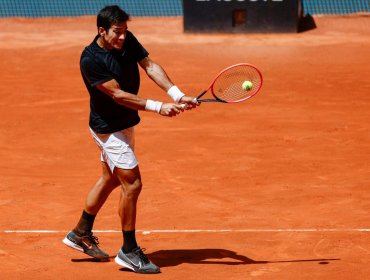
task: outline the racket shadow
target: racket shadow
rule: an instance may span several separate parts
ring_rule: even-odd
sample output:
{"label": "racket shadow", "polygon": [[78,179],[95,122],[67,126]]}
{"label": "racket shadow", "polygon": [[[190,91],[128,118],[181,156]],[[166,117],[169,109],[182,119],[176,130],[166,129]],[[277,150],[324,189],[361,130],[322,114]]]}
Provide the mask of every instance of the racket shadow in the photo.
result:
{"label": "racket shadow", "polygon": [[308,259],[286,260],[275,261],[259,260],[254,260],[230,250],[222,249],[177,249],[175,250],[161,250],[150,253],[147,255],[151,261],[160,267],[168,267],[177,266],[185,263],[194,264],[240,265],[265,264],[274,263],[317,262],[320,264],[328,264],[332,261],[341,260],[336,258],[328,259]]}

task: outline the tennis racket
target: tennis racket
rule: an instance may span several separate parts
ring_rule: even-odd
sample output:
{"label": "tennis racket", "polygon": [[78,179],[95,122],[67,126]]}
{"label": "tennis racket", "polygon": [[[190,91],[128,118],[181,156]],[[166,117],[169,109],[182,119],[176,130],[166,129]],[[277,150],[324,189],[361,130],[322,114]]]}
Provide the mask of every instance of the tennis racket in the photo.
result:
{"label": "tennis racket", "polygon": [[[240,63],[228,67],[221,71],[214,79],[209,86],[207,90],[203,91],[196,99],[198,103],[209,102],[236,103],[244,101],[252,97],[258,93],[262,86],[263,78],[261,72],[253,65],[246,63]],[[200,99],[208,92],[210,92],[214,98],[210,99]]]}

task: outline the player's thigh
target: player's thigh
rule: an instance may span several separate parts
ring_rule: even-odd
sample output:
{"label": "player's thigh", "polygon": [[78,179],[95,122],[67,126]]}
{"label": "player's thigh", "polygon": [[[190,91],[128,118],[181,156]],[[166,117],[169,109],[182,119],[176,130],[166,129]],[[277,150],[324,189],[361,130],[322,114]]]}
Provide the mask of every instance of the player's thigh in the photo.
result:
{"label": "player's thigh", "polygon": [[120,185],[121,183],[117,176],[114,173],[113,175],[107,163],[105,162],[101,162],[102,170],[102,177],[106,184],[107,184],[112,187],[116,187]]}

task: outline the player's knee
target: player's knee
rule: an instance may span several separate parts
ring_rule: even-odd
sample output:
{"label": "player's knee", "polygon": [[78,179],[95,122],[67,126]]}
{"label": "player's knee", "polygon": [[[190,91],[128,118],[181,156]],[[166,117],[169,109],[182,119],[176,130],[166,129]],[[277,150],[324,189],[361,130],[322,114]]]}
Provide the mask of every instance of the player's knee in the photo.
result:
{"label": "player's knee", "polygon": [[135,182],[131,184],[126,187],[126,193],[127,197],[138,197],[140,193],[142,188],[142,184],[141,180],[136,180]]}

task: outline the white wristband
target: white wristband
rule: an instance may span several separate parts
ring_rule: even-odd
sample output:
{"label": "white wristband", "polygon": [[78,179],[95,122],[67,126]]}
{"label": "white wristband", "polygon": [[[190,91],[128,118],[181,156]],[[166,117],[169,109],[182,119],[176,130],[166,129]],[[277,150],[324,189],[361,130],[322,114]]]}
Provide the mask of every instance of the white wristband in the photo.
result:
{"label": "white wristband", "polygon": [[179,102],[182,97],[186,95],[180,91],[178,87],[174,85],[174,86],[171,87],[167,92],[167,93],[175,102]]}
{"label": "white wristband", "polygon": [[146,102],[145,110],[148,111],[156,112],[159,113],[161,109],[163,103],[158,101],[155,101],[148,99]]}

